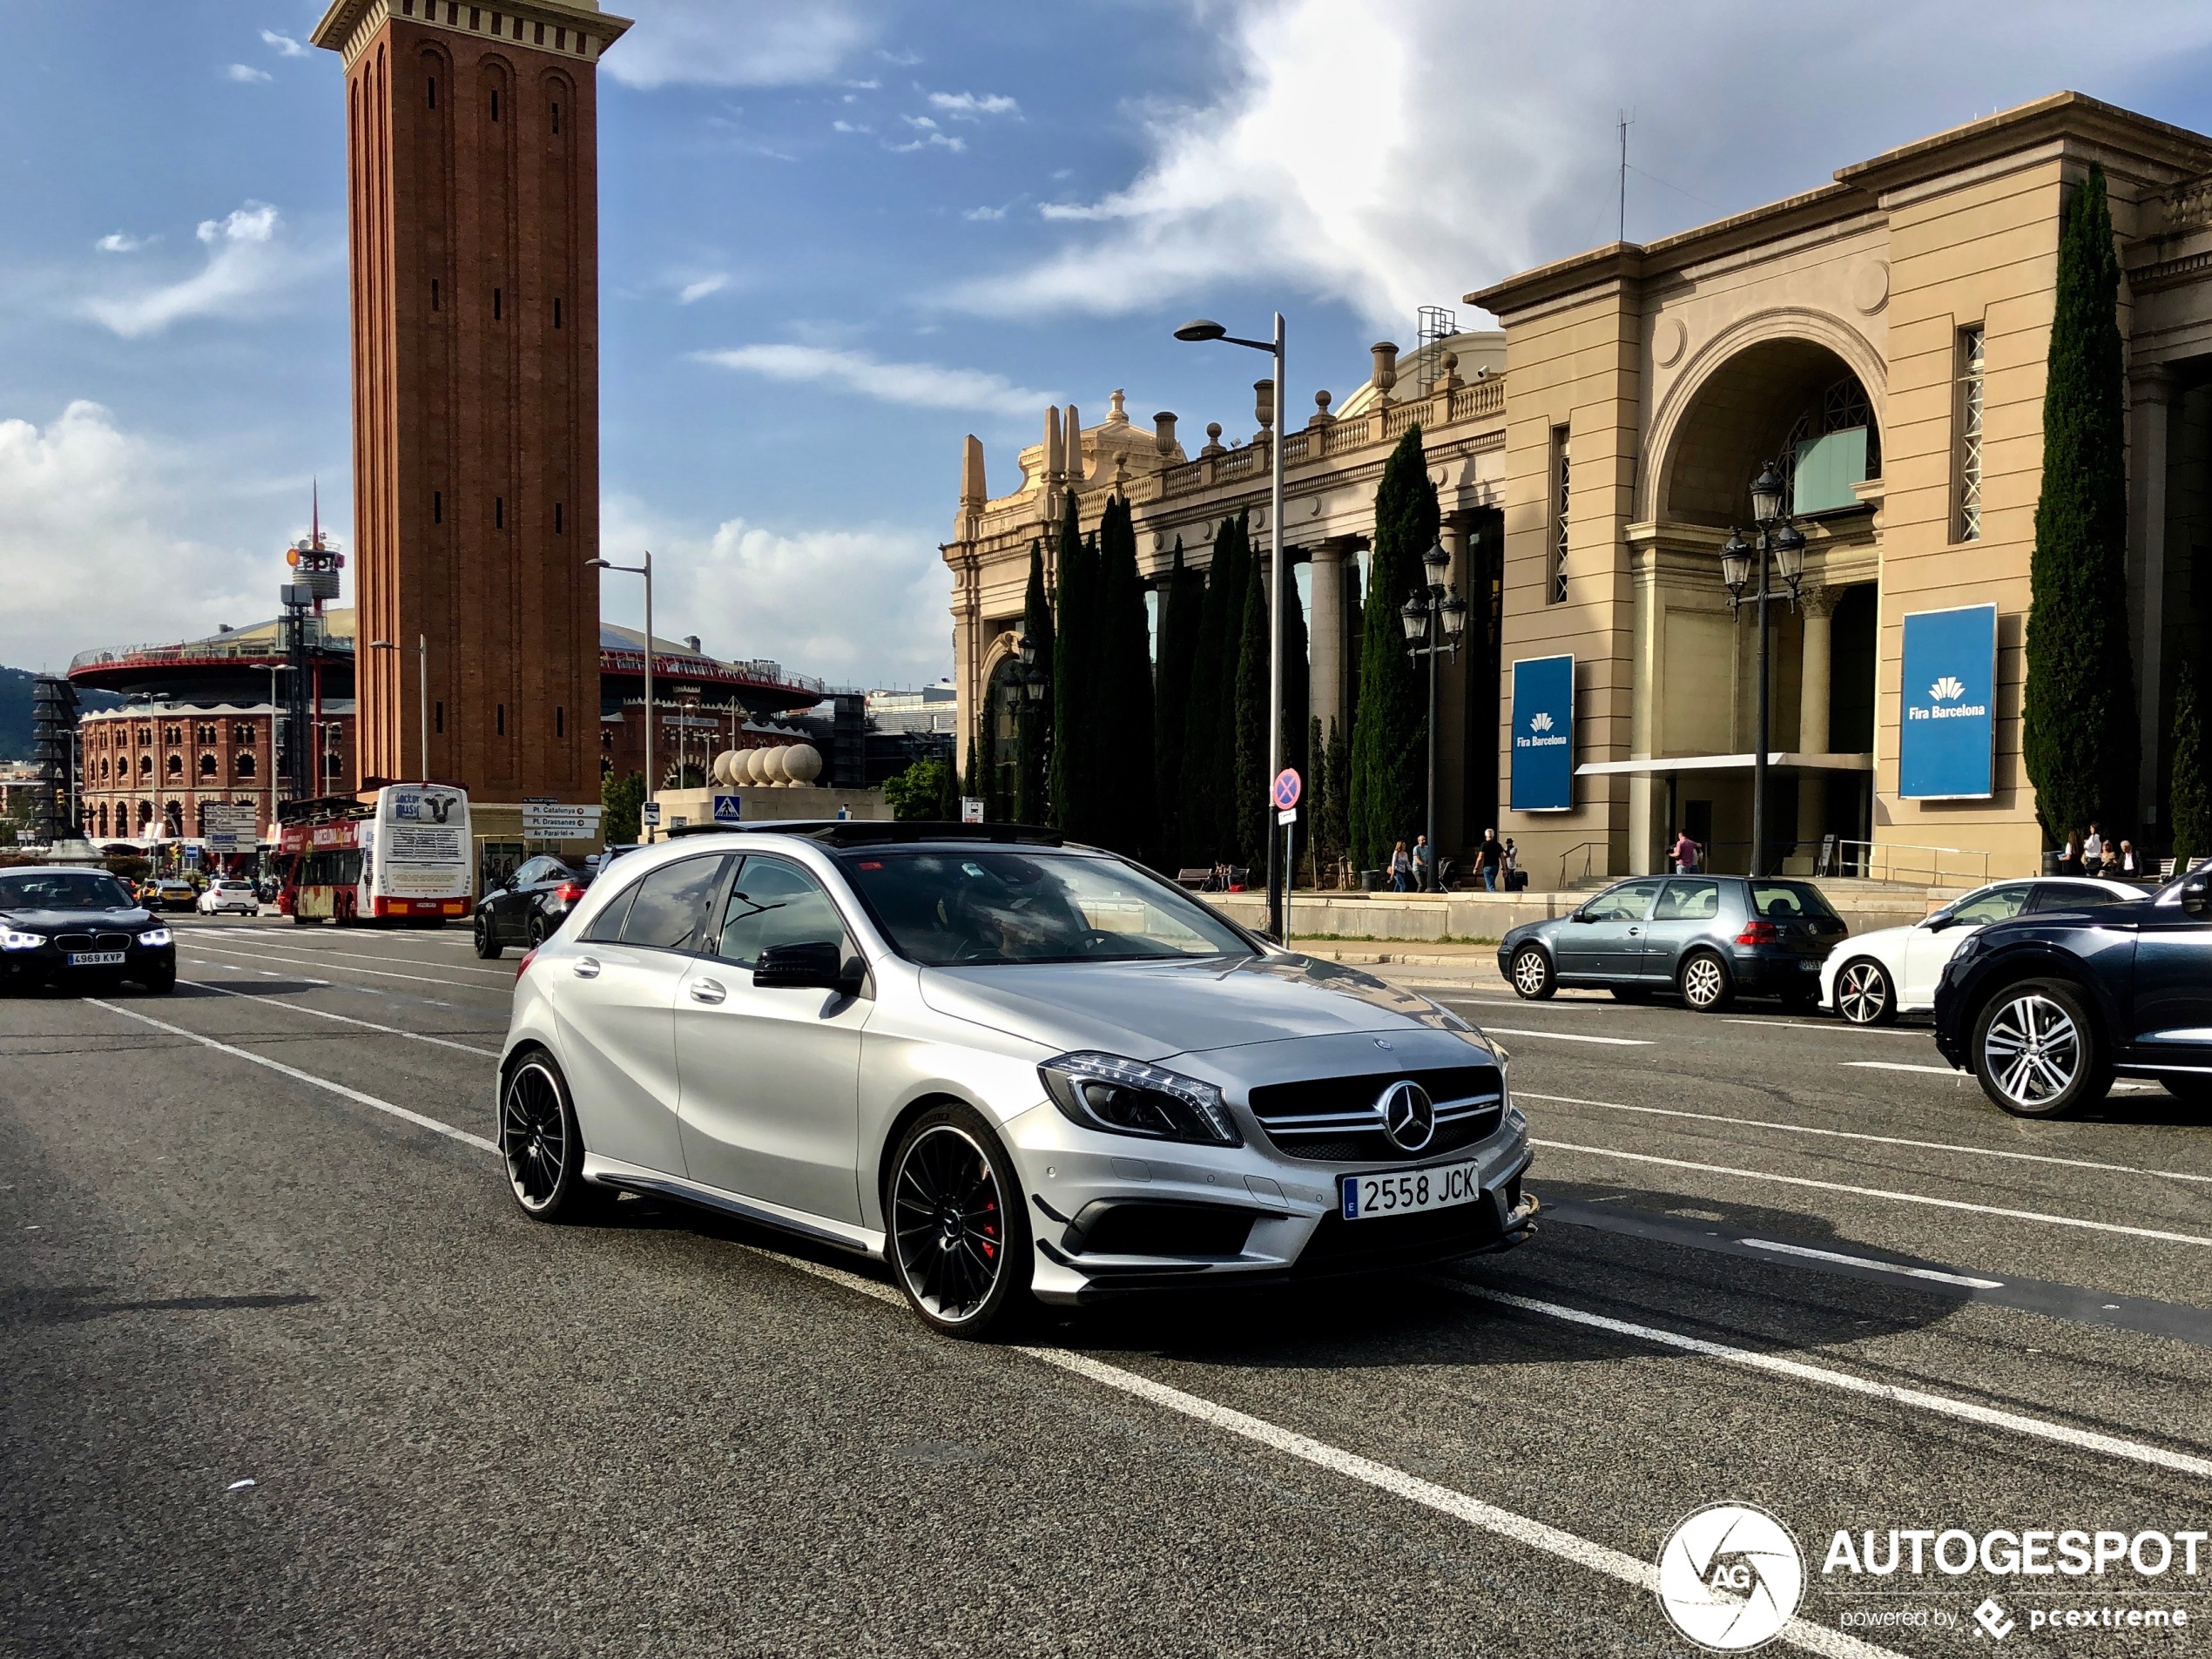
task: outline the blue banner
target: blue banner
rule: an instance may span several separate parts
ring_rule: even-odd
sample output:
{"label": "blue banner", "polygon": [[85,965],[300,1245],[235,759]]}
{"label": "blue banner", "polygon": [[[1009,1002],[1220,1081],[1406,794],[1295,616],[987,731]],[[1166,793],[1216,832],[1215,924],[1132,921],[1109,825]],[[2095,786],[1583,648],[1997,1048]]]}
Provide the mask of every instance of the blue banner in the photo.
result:
{"label": "blue banner", "polygon": [[1568,811],[1574,808],[1574,657],[1564,655],[1514,662],[1509,806],[1520,813]]}
{"label": "blue banner", "polygon": [[1997,606],[1983,605],[1909,614],[1904,619],[1899,749],[1899,796],[1908,799],[1985,799],[1993,794],[1994,688]]}

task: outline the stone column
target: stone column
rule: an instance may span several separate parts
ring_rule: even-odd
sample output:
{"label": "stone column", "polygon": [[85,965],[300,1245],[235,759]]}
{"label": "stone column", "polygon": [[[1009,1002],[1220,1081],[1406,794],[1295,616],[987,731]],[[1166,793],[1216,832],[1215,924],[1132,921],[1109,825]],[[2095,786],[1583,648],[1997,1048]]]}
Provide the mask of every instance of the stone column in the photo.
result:
{"label": "stone column", "polygon": [[2138,819],[2148,826],[2155,812],[2162,730],[2163,636],[2169,401],[2172,390],[2172,372],[2162,366],[2145,366],[2130,376],[2129,578],[2134,599],[2130,622],[2139,709]]}
{"label": "stone column", "polygon": [[1321,720],[1325,745],[1332,725],[1341,725],[1345,704],[1345,667],[1344,560],[1350,550],[1346,542],[1331,538],[1311,549],[1310,687],[1310,712]]}
{"label": "stone column", "polygon": [[[1806,590],[1800,599],[1803,624],[1797,752],[1811,754],[1829,752],[1832,619],[1839,595],[1836,590],[1817,588]],[[1827,778],[1822,772],[1811,771],[1799,774],[1797,839],[1801,846],[1818,847],[1824,826]]]}

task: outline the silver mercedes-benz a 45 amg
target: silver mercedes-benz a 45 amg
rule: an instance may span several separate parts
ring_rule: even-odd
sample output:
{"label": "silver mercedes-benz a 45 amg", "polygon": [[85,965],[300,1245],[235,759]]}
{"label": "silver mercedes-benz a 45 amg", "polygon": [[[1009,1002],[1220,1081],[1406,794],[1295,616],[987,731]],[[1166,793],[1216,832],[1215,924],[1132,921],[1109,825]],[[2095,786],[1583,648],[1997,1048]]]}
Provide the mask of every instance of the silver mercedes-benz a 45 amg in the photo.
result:
{"label": "silver mercedes-benz a 45 amg", "polygon": [[1538,1203],[1522,1186],[1530,1155],[1501,1053],[1459,1015],[1357,971],[1278,950],[1123,859],[1013,828],[840,821],[692,835],[624,857],[521,967],[499,1077],[499,1141],[515,1198],[541,1221],[577,1218],[624,1190],[690,1202],[885,1259],[919,1314],[941,1331],[977,1335],[1032,1298],[1062,1305],[1141,1289],[1358,1271],[1502,1250],[1531,1236]]}

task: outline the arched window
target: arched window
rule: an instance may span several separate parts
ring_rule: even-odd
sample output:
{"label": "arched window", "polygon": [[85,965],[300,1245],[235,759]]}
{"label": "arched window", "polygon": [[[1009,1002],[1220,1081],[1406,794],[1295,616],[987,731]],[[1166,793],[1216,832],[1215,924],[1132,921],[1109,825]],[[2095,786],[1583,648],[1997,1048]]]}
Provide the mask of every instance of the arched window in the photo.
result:
{"label": "arched window", "polygon": [[153,759],[151,754],[142,754],[139,759],[139,772],[142,777],[151,777],[153,771]]}
{"label": "arched window", "polygon": [[216,755],[212,752],[203,752],[199,758],[199,774],[202,779],[214,779],[218,774],[218,762]]}
{"label": "arched window", "polygon": [[181,801],[173,799],[165,804],[164,820],[166,826],[166,834],[173,838],[181,838],[183,833],[184,811]]}
{"label": "arched window", "polygon": [[182,755],[172,753],[167,757],[166,772],[169,777],[175,778],[181,777],[184,772]]}
{"label": "arched window", "polygon": [[253,779],[256,774],[256,760],[254,755],[250,753],[239,753],[234,759],[235,776],[241,779]]}
{"label": "arched window", "polygon": [[252,723],[242,721],[234,725],[233,741],[236,745],[250,747],[255,744],[257,737],[256,726]]}
{"label": "arched window", "polygon": [[137,821],[139,831],[143,833],[152,822],[153,815],[152,802],[142,800],[138,803]]}

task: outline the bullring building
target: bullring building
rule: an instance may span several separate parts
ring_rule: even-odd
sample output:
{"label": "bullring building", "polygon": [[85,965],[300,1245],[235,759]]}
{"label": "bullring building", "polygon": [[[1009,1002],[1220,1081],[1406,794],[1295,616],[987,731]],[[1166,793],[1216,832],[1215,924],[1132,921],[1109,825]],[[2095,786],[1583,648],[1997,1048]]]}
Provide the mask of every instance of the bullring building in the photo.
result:
{"label": "bullring building", "polygon": [[1140,427],[1121,406],[1096,427],[1052,410],[1012,493],[989,496],[981,446],[969,439],[949,565],[963,730],[1008,760],[1028,552],[1074,491],[1087,529],[1117,489],[1131,500],[1145,570],[1164,574],[1177,540],[1201,567],[1223,516],[1246,509],[1263,548],[1271,467],[1284,467],[1285,536],[1310,631],[1312,711],[1326,723],[1346,718],[1350,629],[1383,460],[1418,421],[1441,507],[1451,586],[1471,604],[1467,644],[1441,688],[1440,842],[1462,853],[1491,825],[1514,837],[1535,887],[1662,868],[1669,830],[1686,826],[1720,870],[1745,868],[1750,831],[1757,651],[1750,608],[1732,611],[1720,555],[1734,528],[1751,523],[1750,485],[1770,462],[1805,539],[1799,595],[1771,623],[1768,835],[1787,868],[1966,880],[2033,871],[2046,848],[2020,755],[2023,639],[2043,453],[2042,407],[2064,205],[2094,162],[2106,171],[2122,274],[2129,486],[2126,597],[2140,782],[2134,828],[2161,842],[2176,663],[2202,641],[2198,550],[2212,540],[2212,138],[2064,92],[1842,167],[1816,189],[1649,244],[1616,243],[1514,275],[1464,296],[1501,326],[1475,334],[1430,323],[1413,352],[1379,344],[1362,385],[1247,442],[1185,447],[1170,414]]}

